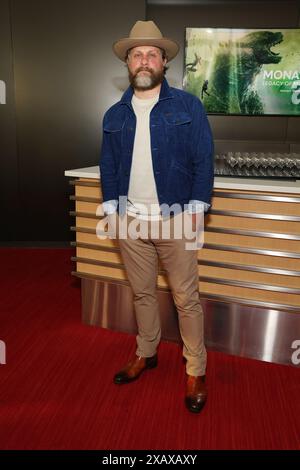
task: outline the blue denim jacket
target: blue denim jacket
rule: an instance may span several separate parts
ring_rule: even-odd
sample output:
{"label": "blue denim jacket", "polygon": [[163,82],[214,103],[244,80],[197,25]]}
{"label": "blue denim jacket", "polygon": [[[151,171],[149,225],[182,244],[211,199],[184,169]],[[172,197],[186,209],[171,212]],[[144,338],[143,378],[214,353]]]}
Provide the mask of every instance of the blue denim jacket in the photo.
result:
{"label": "blue denim jacket", "polygon": [[[214,170],[213,161],[213,143],[211,131],[205,111],[199,99],[195,96],[182,90],[170,87],[165,78],[162,84],[158,101],[153,108],[150,114],[150,125],[151,145],[154,175],[159,203],[171,205],[175,203],[179,204],[182,208],[192,200],[202,201],[209,206],[213,187]],[[100,163],[100,171],[103,197],[103,201],[119,200],[119,196],[127,196],[128,192],[136,123],[136,118],[131,102],[134,89],[130,86],[123,95],[120,101],[115,104],[105,113],[103,121],[103,136]]]}

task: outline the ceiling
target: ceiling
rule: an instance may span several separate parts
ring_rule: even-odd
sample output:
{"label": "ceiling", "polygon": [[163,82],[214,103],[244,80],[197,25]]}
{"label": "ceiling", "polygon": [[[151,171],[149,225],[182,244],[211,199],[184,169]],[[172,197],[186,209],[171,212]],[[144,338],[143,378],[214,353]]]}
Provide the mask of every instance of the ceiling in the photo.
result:
{"label": "ceiling", "polygon": [[[278,3],[282,3],[282,4],[286,3],[286,0],[146,0],[147,5],[204,5],[215,4],[238,3],[263,3],[267,2]],[[291,0],[296,2],[298,1],[296,0]]]}

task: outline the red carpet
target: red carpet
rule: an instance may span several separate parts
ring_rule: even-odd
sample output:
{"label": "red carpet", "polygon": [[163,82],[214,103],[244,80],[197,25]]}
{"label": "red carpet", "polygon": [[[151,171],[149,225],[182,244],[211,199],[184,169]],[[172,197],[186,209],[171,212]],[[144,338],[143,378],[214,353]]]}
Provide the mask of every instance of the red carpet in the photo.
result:
{"label": "red carpet", "polygon": [[179,345],[162,342],[159,352],[159,367],[147,372],[135,383],[118,387],[112,383],[113,375],[135,350],[135,341],[133,336],[82,325],[80,315],[80,282],[70,277],[72,249],[35,249],[1,248],[0,321],[0,339],[6,343],[6,365],[0,365],[0,449],[240,449],[300,449],[300,369],[238,358],[210,351],[208,355],[208,376],[209,398],[206,406],[200,415],[190,414],[184,407],[184,370]]}

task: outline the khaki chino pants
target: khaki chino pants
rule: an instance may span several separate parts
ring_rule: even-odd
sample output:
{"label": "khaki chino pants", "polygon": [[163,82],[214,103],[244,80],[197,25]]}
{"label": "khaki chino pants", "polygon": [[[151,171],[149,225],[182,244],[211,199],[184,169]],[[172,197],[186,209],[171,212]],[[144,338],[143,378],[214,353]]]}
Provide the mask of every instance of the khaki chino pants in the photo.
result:
{"label": "khaki chino pants", "polygon": [[[135,239],[128,238],[124,239],[119,237],[119,230],[121,217],[117,215],[117,236],[122,257],[133,293],[135,311],[138,328],[136,355],[149,358],[155,354],[161,337],[161,331],[159,309],[156,289],[158,269],[158,257],[167,274],[169,284],[178,313],[179,326],[183,345],[183,355],[186,359],[186,374],[198,376],[205,374],[206,364],[206,351],[204,342],[203,312],[199,297],[197,249],[187,250],[186,243],[192,241],[183,235],[179,240],[174,237],[174,223],[181,214],[168,219],[171,224],[170,234],[167,239],[162,236],[162,221],[151,222],[152,226],[152,233],[150,229],[150,221],[139,221],[142,233]],[[137,219],[127,215],[128,225]],[[156,233],[153,237],[153,224],[156,225],[155,229]]]}

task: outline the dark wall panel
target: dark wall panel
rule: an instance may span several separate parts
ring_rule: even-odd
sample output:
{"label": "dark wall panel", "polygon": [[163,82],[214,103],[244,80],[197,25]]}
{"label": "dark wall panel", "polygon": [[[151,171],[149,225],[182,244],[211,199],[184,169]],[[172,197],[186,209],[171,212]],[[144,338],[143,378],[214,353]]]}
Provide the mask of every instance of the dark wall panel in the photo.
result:
{"label": "dark wall panel", "polygon": [[295,117],[291,117],[293,118],[289,118],[288,122],[287,133],[287,140],[291,141],[292,142],[296,142],[300,143],[300,127],[299,118]]}
{"label": "dark wall panel", "polygon": [[[287,118],[282,117],[260,116],[244,117],[246,116],[210,116],[209,119],[214,130],[214,134],[217,139],[242,140],[255,141],[265,141],[270,143],[275,140],[278,141],[284,141],[286,137],[286,126]],[[273,139],[275,135],[277,139]]]}
{"label": "dark wall panel", "polygon": [[18,218],[21,213],[17,211],[18,201],[18,170],[17,159],[15,113],[14,90],[12,50],[11,29],[11,21],[9,4],[9,0],[0,0],[0,79],[1,83],[0,114],[0,212],[1,216],[0,231],[1,240],[8,240],[13,239],[16,235],[16,227],[18,223]]}
{"label": "dark wall panel", "polygon": [[136,20],[145,18],[145,1],[101,0],[43,0],[11,0],[12,10],[12,26],[16,95],[20,196],[23,218],[18,230],[18,240],[66,240],[70,238],[69,227],[71,221],[68,216],[70,205],[68,199],[69,189],[67,180],[64,176],[64,170],[98,164],[101,139],[101,124],[104,111],[119,98],[126,78],[123,65],[112,53],[112,42],[126,35]]}

